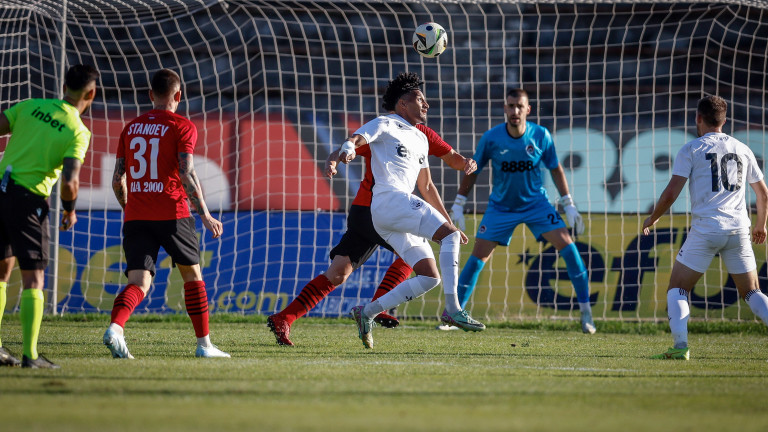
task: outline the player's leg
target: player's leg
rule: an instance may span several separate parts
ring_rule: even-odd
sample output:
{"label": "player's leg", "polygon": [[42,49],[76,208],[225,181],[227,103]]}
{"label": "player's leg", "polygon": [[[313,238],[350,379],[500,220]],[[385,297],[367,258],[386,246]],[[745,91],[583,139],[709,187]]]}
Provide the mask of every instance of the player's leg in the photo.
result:
{"label": "player's leg", "polygon": [[759,317],[768,326],[768,296],[762,293],[759,286],[758,278],[756,269],[757,267],[749,233],[745,233],[738,235],[733,235],[724,249],[720,251],[721,257],[725,263],[731,276],[733,279],[739,294],[746,302],[755,315]]}
{"label": "player's leg", "polygon": [[220,350],[210,342],[208,298],[205,283],[203,279],[199,263],[200,255],[194,217],[189,217],[183,219],[164,221],[152,225],[155,230],[154,235],[171,258],[174,265],[179,269],[183,282],[185,305],[189,317],[192,323],[197,340],[196,357],[230,357],[230,355]]}
{"label": "player's leg", "polygon": [[669,323],[674,345],[667,352],[651,357],[657,359],[689,359],[688,336],[687,325],[690,315],[689,296],[693,288],[706,271],[715,255],[726,241],[722,236],[707,236],[691,231],[679,251],[672,269],[667,294],[667,308]]}
{"label": "player's leg", "polygon": [[15,196],[15,207],[11,212],[12,218],[4,217],[6,231],[11,240],[21,273],[23,288],[20,303],[20,318],[22,330],[22,367],[31,368],[56,368],[60,367],[38,354],[37,347],[44,307],[44,271],[47,265],[49,241],[48,204],[44,199],[18,187],[14,192],[9,191],[9,196]]}
{"label": "player's leg", "polygon": [[[419,297],[438,285],[440,281],[436,263],[432,255],[431,249],[422,242],[421,245],[410,248],[408,254],[402,255],[407,262],[411,256],[418,261],[412,266],[416,276],[406,280],[381,297],[364,306],[358,306],[352,309],[352,315],[357,324],[360,338],[366,348],[373,348],[371,329],[375,317],[382,312],[393,308]],[[398,233],[387,239],[391,242],[400,243],[414,242],[415,237],[402,233]],[[403,250],[391,243],[399,253]]]}
{"label": "player's leg", "polygon": [[[390,291],[395,287],[409,278],[413,270],[402,258],[398,257],[390,266],[381,282],[377,288],[373,297],[372,301],[376,300]],[[395,317],[389,314],[391,310],[380,313],[376,316],[375,321],[380,325],[387,328],[396,328],[399,324],[399,320]]]}
{"label": "player's leg", "polygon": [[126,271],[127,279],[127,284],[120,293],[116,296],[111,313],[110,323],[103,336],[103,343],[110,351],[114,358],[121,358],[132,359],[134,358],[128,350],[124,335],[124,331],[125,325],[137,306],[142,302],[150,288],[154,272],[147,269],[131,269]]}
{"label": "player's leg", "polygon": [[[3,316],[7,301],[7,282],[9,281],[11,272],[15,262],[15,258],[10,253],[10,248],[8,248],[8,257],[0,260],[0,331]],[[2,346],[2,342],[0,338],[0,366],[19,366],[21,363],[17,357],[6,348]]]}
{"label": "player's leg", "polygon": [[111,314],[110,323],[103,336],[103,343],[110,351],[114,358],[121,358],[134,359],[127,347],[124,335],[125,325],[135,309],[143,300],[148,292],[156,270],[155,265],[160,246],[159,242],[155,236],[152,225],[155,221],[126,221],[123,225],[123,247],[126,259],[126,268],[127,284],[114,300]]}
{"label": "player's leg", "polygon": [[[590,300],[590,289],[587,269],[579,253],[575,243],[571,239],[570,235],[565,227],[561,227],[553,230],[542,233],[541,236],[552,244],[559,252],[566,264],[566,268],[572,285],[576,294],[577,300],[581,314],[581,322],[583,333],[593,334],[597,331],[593,321]],[[534,230],[534,235],[538,234]]]}
{"label": "player's leg", "polygon": [[185,265],[176,263],[184,282],[184,296],[187,313],[192,322],[197,340],[196,357],[211,358],[227,358],[232,357],[227,353],[222,351],[210,342],[209,315],[208,300],[205,282],[203,281],[201,271],[199,264]]}
{"label": "player's leg", "polygon": [[457,291],[461,309],[465,309],[468,302],[476,286],[478,278],[486,263],[492,254],[498,242],[488,240],[480,238],[476,238],[472,253],[463,268],[459,276]]}

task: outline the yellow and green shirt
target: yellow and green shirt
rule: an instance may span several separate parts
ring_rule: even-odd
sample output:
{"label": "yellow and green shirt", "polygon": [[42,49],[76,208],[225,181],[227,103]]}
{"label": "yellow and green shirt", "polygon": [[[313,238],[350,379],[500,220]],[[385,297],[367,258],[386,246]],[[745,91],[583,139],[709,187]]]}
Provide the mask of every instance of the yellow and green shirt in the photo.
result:
{"label": "yellow and green shirt", "polygon": [[58,99],[30,99],[17,103],[3,112],[9,122],[12,134],[0,163],[0,177],[5,171],[7,166],[12,166],[11,178],[18,184],[38,195],[46,197],[50,196],[52,188],[60,176],[64,158],[74,158],[83,163],[90,141],[91,133],[82,122],[79,111],[68,102]]}

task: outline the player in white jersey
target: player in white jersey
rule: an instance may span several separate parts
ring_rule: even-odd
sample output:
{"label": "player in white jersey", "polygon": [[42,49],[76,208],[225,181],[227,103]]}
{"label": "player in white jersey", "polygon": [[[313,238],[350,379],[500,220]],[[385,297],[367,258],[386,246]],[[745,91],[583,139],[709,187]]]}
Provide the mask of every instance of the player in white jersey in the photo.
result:
{"label": "player in white jersey", "polygon": [[692,224],[687,238],[681,247],[671,273],[667,296],[667,309],[674,346],[664,353],[652,356],[657,359],[689,359],[687,323],[690,313],[688,301],[690,292],[709,266],[715,255],[719,253],[740,294],[755,314],[768,324],[768,298],[759,289],[755,258],[750,241],[750,219],[745,197],[746,184],[750,185],[756,194],[757,217],[751,229],[751,241],[761,245],[766,239],[766,220],[768,216],[768,190],[753,152],[746,145],[722,132],[726,119],[727,102],[718,96],[708,96],[698,102],[696,118],[698,138],[684,145],[674,161],[672,177],[651,214],[643,223],[643,234],[650,235],[650,229],[672,206],[688,179],[691,199]]}
{"label": "player in white jersey", "polygon": [[[341,162],[348,163],[355,157],[355,149],[368,143],[371,151],[370,161],[374,182],[371,210],[373,225],[377,232],[415,272],[416,276],[398,285],[388,293],[365,306],[357,306],[351,310],[358,326],[359,336],[366,348],[373,348],[371,328],[376,315],[422,295],[439,284],[442,272],[446,308],[441,319],[468,331],[480,331],[486,329],[483,324],[473,319],[460,307],[457,292],[459,246],[468,242],[467,237],[453,225],[438,193],[431,185],[431,177],[427,161],[428,143],[425,135],[414,126],[425,121],[429,106],[419,88],[423,83],[416,73],[402,73],[389,83],[384,95],[384,109],[395,114],[381,116],[365,124],[343,144],[339,152]],[[437,266],[428,238],[440,244],[440,273]],[[424,199],[412,195],[416,185]]]}

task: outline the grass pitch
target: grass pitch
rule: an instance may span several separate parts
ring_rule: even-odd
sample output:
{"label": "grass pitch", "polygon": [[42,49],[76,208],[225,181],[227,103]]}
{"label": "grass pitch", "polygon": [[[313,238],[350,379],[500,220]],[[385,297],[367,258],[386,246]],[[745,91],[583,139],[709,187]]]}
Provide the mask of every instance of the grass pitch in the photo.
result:
{"label": "grass pitch", "polygon": [[[295,348],[277,346],[262,317],[229,318],[215,315],[211,326],[213,343],[233,355],[233,359],[195,359],[193,330],[186,318],[133,318],[126,327],[127,342],[136,361],[112,359],[100,340],[109,319],[106,315],[45,319],[39,351],[63,367],[55,371],[0,368],[0,430],[38,431],[145,430],[362,431],[531,431],[768,430],[768,412],[763,408],[768,395],[766,329],[757,323],[691,324],[691,362],[647,360],[647,356],[666,350],[671,340],[663,325],[598,323],[599,333],[593,336],[580,334],[575,323],[533,323],[492,327],[480,334],[435,331],[436,322],[407,322],[397,330],[374,328],[375,350],[364,350],[352,320],[299,320],[291,333]],[[3,345],[20,354],[21,333],[17,316],[9,315],[2,322]]]}

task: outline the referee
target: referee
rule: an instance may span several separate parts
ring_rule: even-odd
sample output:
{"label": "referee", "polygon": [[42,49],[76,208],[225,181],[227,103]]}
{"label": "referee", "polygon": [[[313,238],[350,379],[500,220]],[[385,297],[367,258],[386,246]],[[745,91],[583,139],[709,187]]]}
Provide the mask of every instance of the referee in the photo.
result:
{"label": "referee", "polygon": [[79,187],[79,172],[89,145],[91,134],[79,117],[89,109],[94,100],[99,73],[94,67],[87,65],[74,65],[65,74],[64,99],[31,99],[14,104],[0,115],[0,135],[12,133],[0,164],[0,290],[0,321],[6,304],[6,288],[15,259],[19,263],[23,286],[20,305],[23,343],[23,354],[21,362],[0,345],[0,365],[33,368],[58,368],[58,366],[37,353],[37,344],[44,306],[44,273],[48,260],[48,198],[56,182],[62,177],[61,196],[63,213],[60,230],[68,230],[76,223],[75,202]]}

